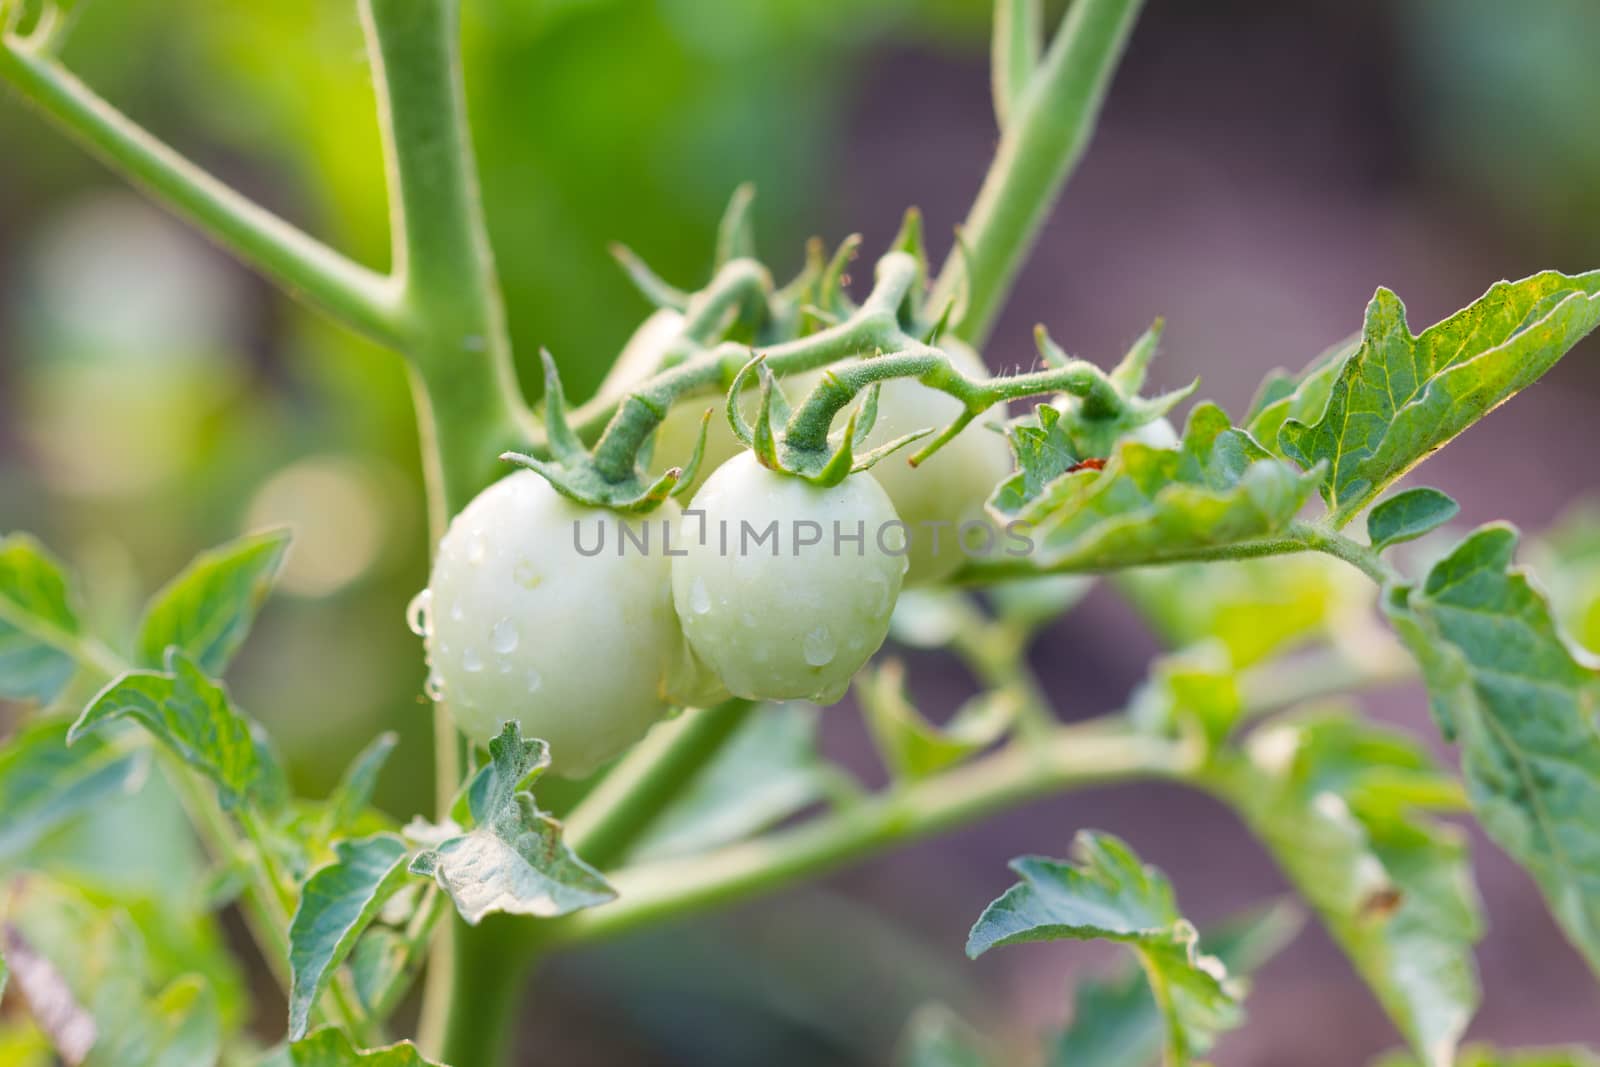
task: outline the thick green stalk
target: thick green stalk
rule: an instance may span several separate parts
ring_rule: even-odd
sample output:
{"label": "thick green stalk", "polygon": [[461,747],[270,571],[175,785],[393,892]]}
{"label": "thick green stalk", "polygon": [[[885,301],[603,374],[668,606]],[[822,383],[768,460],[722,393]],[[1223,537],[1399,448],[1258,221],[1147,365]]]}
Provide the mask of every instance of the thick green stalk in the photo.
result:
{"label": "thick green stalk", "polygon": [[566,819],[566,841],[583,859],[603,870],[622,859],[689,780],[693,779],[747,719],[754,705],[750,701],[735,699],[710,708],[686,710],[678,720],[658,726],[651,736],[635,748]]}
{"label": "thick green stalk", "polygon": [[528,422],[515,375],[502,300],[484,222],[470,140],[459,54],[459,13],[455,0],[362,0],[361,9],[375,80],[390,195],[394,269],[400,290],[406,354],[412,362],[431,501],[447,515],[457,511],[494,476],[499,452],[521,441]]}
{"label": "thick green stalk", "polygon": [[[362,0],[361,10],[376,87],[390,197],[395,269],[400,288],[428,493],[430,541],[436,546],[447,523],[494,475],[498,453],[521,440],[525,419],[511,357],[503,306],[482,212],[468,127],[459,48],[459,12],[455,0]],[[447,1062],[473,1062],[451,1054],[450,1045],[470,1029],[461,1017],[456,989],[488,968],[498,971],[510,986],[516,962],[481,932],[452,922],[440,924],[426,978],[419,1037],[425,1048],[445,1050]],[[462,777],[463,748],[446,707],[438,706],[435,717],[437,809],[444,812]],[[502,1006],[498,1017],[474,1019],[475,1025],[504,1028],[512,991],[501,1000],[485,1000],[475,1011]]]}
{"label": "thick green stalk", "polygon": [[1141,0],[1074,0],[1036,72],[1008,109],[998,151],[961,231],[963,248],[955,249],[942,268],[930,306],[939,308],[963,291],[968,295],[965,310],[953,331],[962,339],[981,347],[1060,191],[1088,144],[1114,71],[1141,5]]}

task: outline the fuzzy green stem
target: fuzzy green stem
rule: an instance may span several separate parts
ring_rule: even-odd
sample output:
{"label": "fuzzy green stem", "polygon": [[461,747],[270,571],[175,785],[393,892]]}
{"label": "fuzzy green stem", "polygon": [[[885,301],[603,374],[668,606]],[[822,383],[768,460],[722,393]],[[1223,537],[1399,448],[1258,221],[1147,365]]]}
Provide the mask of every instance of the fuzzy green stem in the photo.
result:
{"label": "fuzzy green stem", "polygon": [[47,41],[6,34],[0,37],[0,74],[25,100],[95,155],[148,192],[155,199],[231,252],[251,263],[279,285],[354,330],[388,347],[397,347],[400,337],[398,290],[388,278],[354,262],[238,193],[167,146],[108,103],[49,54]]}
{"label": "fuzzy green stem", "polygon": [[1110,81],[1140,8],[1142,0],[1074,0],[1036,72],[1008,109],[1005,126],[994,160],[961,231],[965,249],[952,252],[936,282],[930,306],[939,308],[965,290],[966,309],[954,327],[955,335],[981,348],[989,333],[1014,280],[1062,188],[1084,152],[1100,112]]}
{"label": "fuzzy green stem", "polygon": [[[621,482],[635,476],[638,452],[674,404],[685,397],[729,389],[738,373],[754,355],[750,348],[729,342],[691,358],[655,376],[621,396],[599,397],[593,406],[585,405],[573,413],[572,422],[580,436],[585,436],[590,422],[601,417],[608,419],[593,452],[595,468],[609,481]],[[891,253],[880,261],[875,288],[861,308],[845,322],[810,335],[760,349],[768,367],[778,376],[799,373],[885,346],[901,337],[894,315],[916,281],[916,260],[903,253]],[[734,261],[723,269],[728,271],[750,261]],[[710,322],[709,311],[700,321]]]}
{"label": "fuzzy green stem", "polygon": [[[803,403],[793,412],[785,429],[786,444],[797,450],[826,450],[833,420],[855,395],[872,384],[896,378],[915,378],[926,386],[951,395],[963,403],[966,415],[957,425],[957,431],[973,418],[1002,402],[1037,395],[1063,392],[1078,396],[1107,416],[1119,414],[1124,402],[1099,369],[1084,361],[1073,361],[1062,367],[1015,375],[990,378],[970,378],[956,368],[947,354],[904,337],[899,351],[829,370]],[[931,446],[918,454],[917,463],[937,449]],[[955,434],[945,433],[936,440],[940,446]]]}
{"label": "fuzzy green stem", "polygon": [[727,903],[833,869],[863,855],[973,821],[1000,810],[1065,789],[1141,777],[1181,776],[1193,758],[1179,744],[1117,728],[1087,724],[1059,728],[1047,743],[1012,746],[930,779],[904,785],[806,824],[704,855],[650,864],[618,873],[612,880],[619,892],[618,901],[553,922],[544,939],[551,944],[586,942]]}

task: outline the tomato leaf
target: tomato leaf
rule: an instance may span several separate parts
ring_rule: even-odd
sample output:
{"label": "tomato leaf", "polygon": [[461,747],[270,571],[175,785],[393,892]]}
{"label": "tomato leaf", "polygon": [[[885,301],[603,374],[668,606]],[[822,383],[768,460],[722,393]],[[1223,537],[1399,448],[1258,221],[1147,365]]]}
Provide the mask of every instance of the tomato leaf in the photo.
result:
{"label": "tomato leaf", "polygon": [[1127,944],[1138,956],[1145,972],[1161,991],[1169,1060],[1183,1064],[1192,1053],[1210,1048],[1216,1034],[1241,1022],[1240,990],[1219,959],[1199,954],[1196,928],[1179,914],[1171,885],[1162,873],[1142,864],[1126,845],[1109,835],[1081,831],[1074,842],[1075,863],[1028,856],[1012,861],[1011,867],[1023,880],[989,905],[973,927],[967,943],[968,956],[975,957],[994,947],[1031,941],[1109,939]]}
{"label": "tomato leaf", "polygon": [[32,537],[19,533],[0,539],[0,698],[50,703],[59,695],[76,672],[74,647],[81,630],[67,578],[58,562]]}
{"label": "tomato leaf", "polygon": [[292,979],[289,1001],[289,1037],[297,1040],[305,1035],[315,1001],[366,927],[377,917],[384,903],[406,883],[408,849],[402,840],[392,835],[382,834],[335,844],[336,861],[315,871],[305,883],[289,931],[289,957]]}
{"label": "tomato leaf", "polygon": [[[1143,972],[1131,966],[1109,980],[1085,980],[1076,986],[1070,1026],[1055,1039],[1045,1062],[1048,1067],[1150,1067],[1161,1053],[1162,1015]],[[1221,960],[1231,975],[1250,974],[1292,941],[1304,922],[1301,912],[1292,904],[1281,902],[1251,911],[1203,933],[1200,946]]]}
{"label": "tomato leaf", "polygon": [[562,823],[538,808],[531,793],[524,791],[549,765],[548,747],[540,740],[522,740],[519,723],[512,719],[489,745],[491,760],[473,778],[456,806],[456,819],[469,818],[473,827],[463,833],[448,834],[433,847],[418,854],[411,863],[411,872],[433,877],[454,902],[463,919],[473,925],[495,912],[550,918],[613,900],[616,893],[599,872],[582,861],[562,840]]}
{"label": "tomato leaf", "polygon": [[1374,548],[1381,551],[1393,545],[1417,539],[1455,518],[1460,509],[1456,501],[1441,491],[1426,487],[1419,487],[1403,491],[1378,503],[1368,515],[1367,524],[1369,540]]}
{"label": "tomato leaf", "polygon": [[370,804],[381,771],[398,742],[398,735],[391,731],[385,731],[368,743],[350,763],[326,803],[326,828],[329,834],[352,831],[357,827]]}
{"label": "tomato leaf", "polygon": [[787,703],[756,708],[713,759],[653,822],[646,836],[628,853],[631,861],[659,860],[698,853],[749,837],[823,800],[828,794],[828,773],[816,751],[817,708]]}
{"label": "tomato leaf", "polygon": [[318,1030],[309,1036],[275,1052],[261,1063],[259,1067],[443,1067],[434,1061],[425,1059],[410,1041],[406,1041],[376,1049],[358,1050],[340,1030],[329,1027]]}
{"label": "tomato leaf", "polygon": [[1391,290],[1379,289],[1367,309],[1360,348],[1341,368],[1324,409],[1315,423],[1292,417],[1283,423],[1278,439],[1286,455],[1308,469],[1322,462],[1330,465],[1322,493],[1337,523],[1348,521],[1396,479],[1514,394],[1533,383],[1600,322],[1600,271],[1574,276],[1548,271],[1514,282],[1498,282],[1473,304],[1417,335],[1411,334],[1403,304]]}
{"label": "tomato leaf", "polygon": [[136,665],[157,670],[165,664],[169,648],[178,647],[208,675],[221,675],[242,643],[283,562],[291,537],[282,530],[236,540],[200,554],[188,567],[153,596],[140,623],[136,646]]}
{"label": "tomato leaf", "polygon": [[189,764],[215,782],[224,806],[231,808],[248,801],[268,810],[280,806],[288,792],[284,774],[259,726],[233,707],[225,689],[207,676],[182,650],[170,650],[167,672],[128,671],[110,683],[91,701],[67,734],[69,744],[120,719],[132,717]]}
{"label": "tomato leaf", "polygon": [[1479,991],[1471,950],[1482,931],[1464,842],[1451,828],[1416,812],[1431,808],[1458,808],[1462,802],[1458,785],[1436,769],[1422,747],[1406,736],[1364,723],[1353,716],[1325,712],[1276,721],[1253,732],[1242,752],[1227,750],[1216,755],[1208,783],[1241,814],[1346,953],[1414,1049],[1433,1067],[1448,1067],[1455,1046],[1477,1006]]}
{"label": "tomato leaf", "polygon": [[1512,564],[1518,534],[1506,524],[1493,524],[1476,530],[1433,568],[1421,585],[1390,590],[1383,600],[1385,611],[1421,664],[1435,718],[1446,738],[1461,745],[1463,770],[1474,809],[1489,836],[1534,876],[1559,924],[1595,970],[1600,973],[1600,775],[1600,737],[1594,716],[1600,704],[1600,675],[1589,656],[1573,651],[1558,629],[1547,601]]}
{"label": "tomato leaf", "polygon": [[73,817],[113,796],[131,794],[144,780],[148,761],[146,753],[120,751],[94,737],[68,748],[66,723],[60,720],[44,720],[22,728],[0,748],[0,812],[5,812],[0,827],[0,869],[13,863],[39,839]]}
{"label": "tomato leaf", "polygon": [[364,1008],[370,1012],[376,1009],[379,993],[386,990],[399,976],[407,963],[409,955],[405,939],[399,931],[382,926],[369,929],[359,940],[349,958],[349,966],[356,992]]}
{"label": "tomato leaf", "polygon": [[[1269,454],[1246,433],[1231,426],[1225,414],[1212,404],[1201,404],[1191,413],[1180,448],[1157,448],[1125,439],[1102,469],[1061,467],[1071,445],[1045,446],[1036,454],[1017,449],[1021,472],[1000,486],[989,505],[1001,520],[1029,523],[1034,546],[1031,558],[1039,567],[1061,571],[1110,569],[1181,560],[1234,545],[1267,539],[1285,529],[1322,479],[1320,469],[1303,475]],[[1040,406],[1041,420],[1049,421],[1046,407]]]}
{"label": "tomato leaf", "polygon": [[1253,438],[1275,454],[1283,455],[1278,434],[1284,422],[1290,419],[1304,420],[1318,418],[1326,407],[1333,386],[1344,366],[1359,348],[1358,337],[1346,340],[1325,350],[1297,375],[1277,371],[1264,379],[1243,423]]}

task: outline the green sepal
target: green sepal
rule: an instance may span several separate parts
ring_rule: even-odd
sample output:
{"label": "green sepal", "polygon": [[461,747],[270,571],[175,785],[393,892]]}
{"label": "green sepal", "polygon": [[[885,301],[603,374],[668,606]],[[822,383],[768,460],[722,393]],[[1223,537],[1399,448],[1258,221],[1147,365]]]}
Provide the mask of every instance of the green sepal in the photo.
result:
{"label": "green sepal", "polygon": [[631,249],[620,243],[611,243],[609,250],[641,295],[654,307],[683,312],[688,305],[690,294],[669,284],[662,279]]}
{"label": "green sepal", "polygon": [[1367,521],[1368,537],[1372,546],[1380,551],[1392,546],[1422,537],[1456,517],[1460,510],[1459,504],[1444,492],[1428,487],[1417,487],[1394,495],[1378,503],[1369,513]]}

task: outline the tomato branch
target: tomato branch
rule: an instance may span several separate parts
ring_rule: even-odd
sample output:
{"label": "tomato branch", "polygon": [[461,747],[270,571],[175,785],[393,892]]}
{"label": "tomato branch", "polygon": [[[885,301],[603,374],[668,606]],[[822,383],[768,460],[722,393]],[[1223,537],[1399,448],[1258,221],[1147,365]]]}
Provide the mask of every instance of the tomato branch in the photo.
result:
{"label": "tomato branch", "polygon": [[1087,147],[1113,74],[1141,5],[1140,0],[1075,0],[1037,68],[1020,88],[1008,84],[1015,71],[1007,71],[1009,101],[997,154],[960,231],[961,243],[948,257],[934,289],[933,306],[938,307],[966,293],[966,308],[954,328],[957,337],[981,347],[1060,191]]}
{"label": "tomato branch", "polygon": [[166,145],[94,92],[50,54],[48,34],[28,36],[0,33],[0,75],[32,106],[103,161],[229,251],[257,267],[284,290],[372,340],[393,349],[402,343],[398,291],[392,280],[353,261],[237,192]]}

